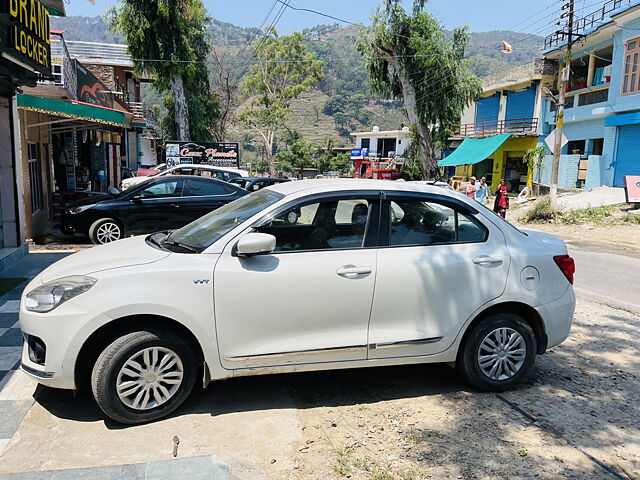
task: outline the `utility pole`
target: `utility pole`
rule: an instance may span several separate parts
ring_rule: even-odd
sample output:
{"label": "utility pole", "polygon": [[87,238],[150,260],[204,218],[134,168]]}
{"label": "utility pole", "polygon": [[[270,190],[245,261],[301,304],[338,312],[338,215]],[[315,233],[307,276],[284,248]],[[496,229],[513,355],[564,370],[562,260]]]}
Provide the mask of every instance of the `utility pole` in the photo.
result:
{"label": "utility pole", "polygon": [[565,61],[565,65],[561,72],[561,87],[556,112],[556,122],[552,168],[550,191],[550,198],[552,206],[557,206],[557,191],[558,175],[562,144],[566,91],[569,85],[571,66],[571,58],[573,38],[574,14],[574,0],[568,0],[568,2],[562,6],[562,10],[569,10],[561,15],[561,18],[568,18],[567,26],[569,32],[556,32],[568,35],[568,40]]}

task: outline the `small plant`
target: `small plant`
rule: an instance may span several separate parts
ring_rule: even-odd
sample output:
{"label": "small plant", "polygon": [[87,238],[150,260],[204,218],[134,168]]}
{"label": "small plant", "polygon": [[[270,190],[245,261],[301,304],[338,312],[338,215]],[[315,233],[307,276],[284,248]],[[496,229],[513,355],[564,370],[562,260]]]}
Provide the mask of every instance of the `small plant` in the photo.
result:
{"label": "small plant", "polygon": [[610,206],[594,207],[590,207],[582,209],[570,210],[562,213],[558,218],[559,223],[570,225],[576,225],[588,223],[607,223],[612,220],[615,213],[615,207],[608,205]]}
{"label": "small plant", "polygon": [[559,211],[555,207],[551,205],[551,200],[549,196],[544,196],[537,200],[526,214],[524,215],[523,220],[526,223],[546,223],[554,221],[559,216]]}
{"label": "small plant", "polygon": [[365,471],[369,479],[374,480],[393,480],[393,476],[389,470],[389,469],[379,466],[377,463],[367,458],[359,461],[356,464],[357,467]]}
{"label": "small plant", "polygon": [[354,447],[348,446],[344,446],[336,449],[335,453],[337,458],[332,467],[333,471],[337,474],[341,476],[346,476],[352,473],[352,468],[350,458]]}
{"label": "small plant", "polygon": [[420,480],[420,479],[425,477],[424,473],[420,470],[416,468],[412,468],[412,469],[404,471],[401,474],[401,480]]}
{"label": "small plant", "polygon": [[423,434],[420,430],[412,429],[406,433],[406,438],[409,442],[414,444],[417,445],[423,442],[424,440],[424,436]]}

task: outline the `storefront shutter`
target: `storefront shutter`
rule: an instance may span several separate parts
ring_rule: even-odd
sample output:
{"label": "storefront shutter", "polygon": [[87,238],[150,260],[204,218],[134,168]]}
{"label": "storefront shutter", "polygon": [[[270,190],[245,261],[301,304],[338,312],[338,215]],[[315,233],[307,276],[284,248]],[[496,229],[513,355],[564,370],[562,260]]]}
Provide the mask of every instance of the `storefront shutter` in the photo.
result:
{"label": "storefront shutter", "polygon": [[614,187],[624,187],[624,177],[627,175],[640,175],[640,123],[635,125],[623,126],[619,127],[618,138],[618,142],[615,165]]}
{"label": "storefront shutter", "polygon": [[533,118],[536,95],[536,88],[529,87],[524,90],[511,92],[508,93],[507,101],[506,120],[526,119]]}
{"label": "storefront shutter", "polygon": [[483,98],[477,101],[476,119],[476,123],[487,122],[494,122],[498,120],[499,107],[500,103],[500,95],[501,94],[497,93],[489,97]]}

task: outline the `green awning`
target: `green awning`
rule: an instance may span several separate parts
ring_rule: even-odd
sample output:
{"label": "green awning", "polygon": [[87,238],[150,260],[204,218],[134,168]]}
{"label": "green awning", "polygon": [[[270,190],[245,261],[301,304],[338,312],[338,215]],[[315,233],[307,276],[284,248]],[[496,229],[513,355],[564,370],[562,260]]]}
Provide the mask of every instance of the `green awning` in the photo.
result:
{"label": "green awning", "polygon": [[501,134],[493,136],[479,139],[465,138],[458,148],[452,153],[437,164],[442,167],[450,166],[469,165],[476,164],[490,157],[495,151],[501,147],[512,134]]}
{"label": "green awning", "polygon": [[131,118],[133,116],[129,112],[88,104],[83,102],[69,101],[64,101],[55,99],[24,94],[18,94],[17,99],[18,109],[37,112],[54,116],[80,120],[100,124],[118,127],[127,127],[127,117]]}
{"label": "green awning", "polygon": [[64,0],[40,0],[40,3],[48,10],[51,15],[58,16],[66,16],[65,8],[65,4]]}

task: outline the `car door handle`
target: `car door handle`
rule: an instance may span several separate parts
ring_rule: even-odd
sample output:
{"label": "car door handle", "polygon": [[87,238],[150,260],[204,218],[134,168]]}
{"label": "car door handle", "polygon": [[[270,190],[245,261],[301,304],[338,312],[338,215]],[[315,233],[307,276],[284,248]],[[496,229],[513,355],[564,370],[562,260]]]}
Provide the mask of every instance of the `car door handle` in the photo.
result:
{"label": "car door handle", "polygon": [[474,257],[473,263],[479,265],[494,265],[501,264],[503,263],[503,259],[486,256],[480,256],[475,258]]}
{"label": "car door handle", "polygon": [[350,265],[346,265],[341,267],[336,270],[336,274],[340,276],[364,275],[370,274],[372,271],[372,267],[366,266],[359,266],[361,267]]}
{"label": "car door handle", "polygon": [[171,207],[175,208],[179,208],[182,206],[179,204],[171,204]]}

